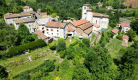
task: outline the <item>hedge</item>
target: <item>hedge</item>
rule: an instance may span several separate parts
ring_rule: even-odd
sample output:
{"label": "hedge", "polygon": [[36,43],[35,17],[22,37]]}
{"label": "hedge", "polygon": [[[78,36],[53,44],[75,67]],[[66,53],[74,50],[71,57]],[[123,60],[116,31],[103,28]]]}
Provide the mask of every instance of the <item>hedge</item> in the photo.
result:
{"label": "hedge", "polygon": [[79,42],[77,41],[73,42],[75,43],[70,44],[70,46],[74,46]]}
{"label": "hedge", "polygon": [[14,55],[18,53],[21,53],[26,50],[34,48],[39,46],[43,46],[46,45],[45,41],[41,40],[43,39],[38,39],[38,40],[31,42],[30,42],[26,44],[13,47],[10,48],[6,54],[6,56],[10,56]]}

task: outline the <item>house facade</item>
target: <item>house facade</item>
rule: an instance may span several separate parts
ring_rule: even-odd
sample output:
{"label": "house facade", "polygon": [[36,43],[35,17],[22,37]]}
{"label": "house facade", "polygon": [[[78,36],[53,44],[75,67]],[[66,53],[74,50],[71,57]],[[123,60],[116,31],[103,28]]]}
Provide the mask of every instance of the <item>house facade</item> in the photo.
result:
{"label": "house facade", "polygon": [[[100,28],[99,29],[105,28],[106,30],[108,28],[109,18],[109,16],[107,15],[102,14],[98,13],[92,12],[92,9],[90,9],[90,5],[89,4],[85,4],[84,6],[83,4],[82,11],[82,19],[84,19],[90,21],[91,23],[95,23],[95,24],[99,25]],[[95,28],[94,27],[94,29],[95,29]]]}
{"label": "house facade", "polygon": [[122,44],[120,45],[128,47],[128,43],[129,37],[127,35],[123,35],[122,40],[123,38]]}
{"label": "house facade", "polygon": [[114,37],[115,39],[118,34],[118,32],[119,30],[115,28],[111,31],[114,33],[113,39]]}
{"label": "house facade", "polygon": [[123,23],[122,22],[120,26],[121,32],[126,32],[132,28],[129,26],[130,25],[124,22]]}
{"label": "house facade", "polygon": [[28,6],[24,6],[23,9],[24,12],[33,11],[33,9],[32,8]]}
{"label": "house facade", "polygon": [[34,25],[35,20],[32,18],[25,18],[23,19],[16,19],[14,20],[14,24],[16,31],[19,27],[19,24],[22,23],[24,23],[28,28],[30,32],[31,33],[35,32],[36,29]]}
{"label": "house facade", "polygon": [[31,14],[27,13],[29,14],[16,14],[8,13],[4,15],[4,19],[7,24],[13,25],[14,19],[20,19],[27,18],[31,18]]}

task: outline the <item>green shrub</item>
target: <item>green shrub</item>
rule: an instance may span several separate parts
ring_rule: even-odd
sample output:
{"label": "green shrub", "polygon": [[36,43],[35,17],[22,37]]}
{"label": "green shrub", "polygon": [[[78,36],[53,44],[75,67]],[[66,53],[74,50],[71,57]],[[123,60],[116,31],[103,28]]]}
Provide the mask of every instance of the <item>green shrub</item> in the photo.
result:
{"label": "green shrub", "polygon": [[86,45],[82,42],[80,42],[79,45],[79,47],[85,47]]}
{"label": "green shrub", "polygon": [[125,54],[127,50],[125,48],[121,48],[119,51],[119,54]]}
{"label": "green shrub", "polygon": [[56,48],[58,53],[59,52],[62,50],[65,50],[66,48],[66,43],[64,41],[60,41],[57,45]]}
{"label": "green shrub", "polygon": [[25,50],[31,49],[36,47],[46,45],[45,41],[41,40],[43,39],[39,39],[36,41],[34,41],[26,44],[13,47],[10,48],[6,54],[6,56],[10,56],[14,55],[18,53],[21,53]]}
{"label": "green shrub", "polygon": [[66,41],[62,38],[60,38],[59,37],[58,42],[62,41]]}
{"label": "green shrub", "polygon": [[63,58],[65,57],[65,51],[60,51],[60,57]]}
{"label": "green shrub", "polygon": [[82,41],[87,47],[90,47],[90,43],[89,39],[84,38]]}
{"label": "green shrub", "polygon": [[117,39],[122,40],[122,35],[120,34],[117,36],[116,37]]}
{"label": "green shrub", "polygon": [[53,42],[49,44],[50,49],[52,50],[56,50],[56,43]]}
{"label": "green shrub", "polygon": [[74,46],[79,42],[77,41],[73,42],[75,43],[70,44],[70,46]]}

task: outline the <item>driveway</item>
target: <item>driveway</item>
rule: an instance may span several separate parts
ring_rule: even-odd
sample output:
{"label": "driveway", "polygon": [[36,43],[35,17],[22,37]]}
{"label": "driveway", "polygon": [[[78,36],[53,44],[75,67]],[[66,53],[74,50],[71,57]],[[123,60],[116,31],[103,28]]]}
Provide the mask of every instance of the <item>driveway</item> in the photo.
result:
{"label": "driveway", "polygon": [[130,23],[132,22],[126,18],[121,18],[118,20],[122,21],[126,21]]}

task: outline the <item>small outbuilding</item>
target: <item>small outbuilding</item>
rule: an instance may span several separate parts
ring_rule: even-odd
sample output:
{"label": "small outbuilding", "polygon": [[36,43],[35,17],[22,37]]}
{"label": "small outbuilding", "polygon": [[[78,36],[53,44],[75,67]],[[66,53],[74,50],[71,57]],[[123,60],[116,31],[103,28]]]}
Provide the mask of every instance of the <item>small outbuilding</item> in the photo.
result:
{"label": "small outbuilding", "polygon": [[119,30],[115,28],[111,31],[114,33],[113,39],[114,37],[115,39],[118,34],[118,32]]}
{"label": "small outbuilding", "polygon": [[128,47],[128,43],[129,37],[127,35],[123,35],[122,40],[123,38],[122,44],[120,45]]}

